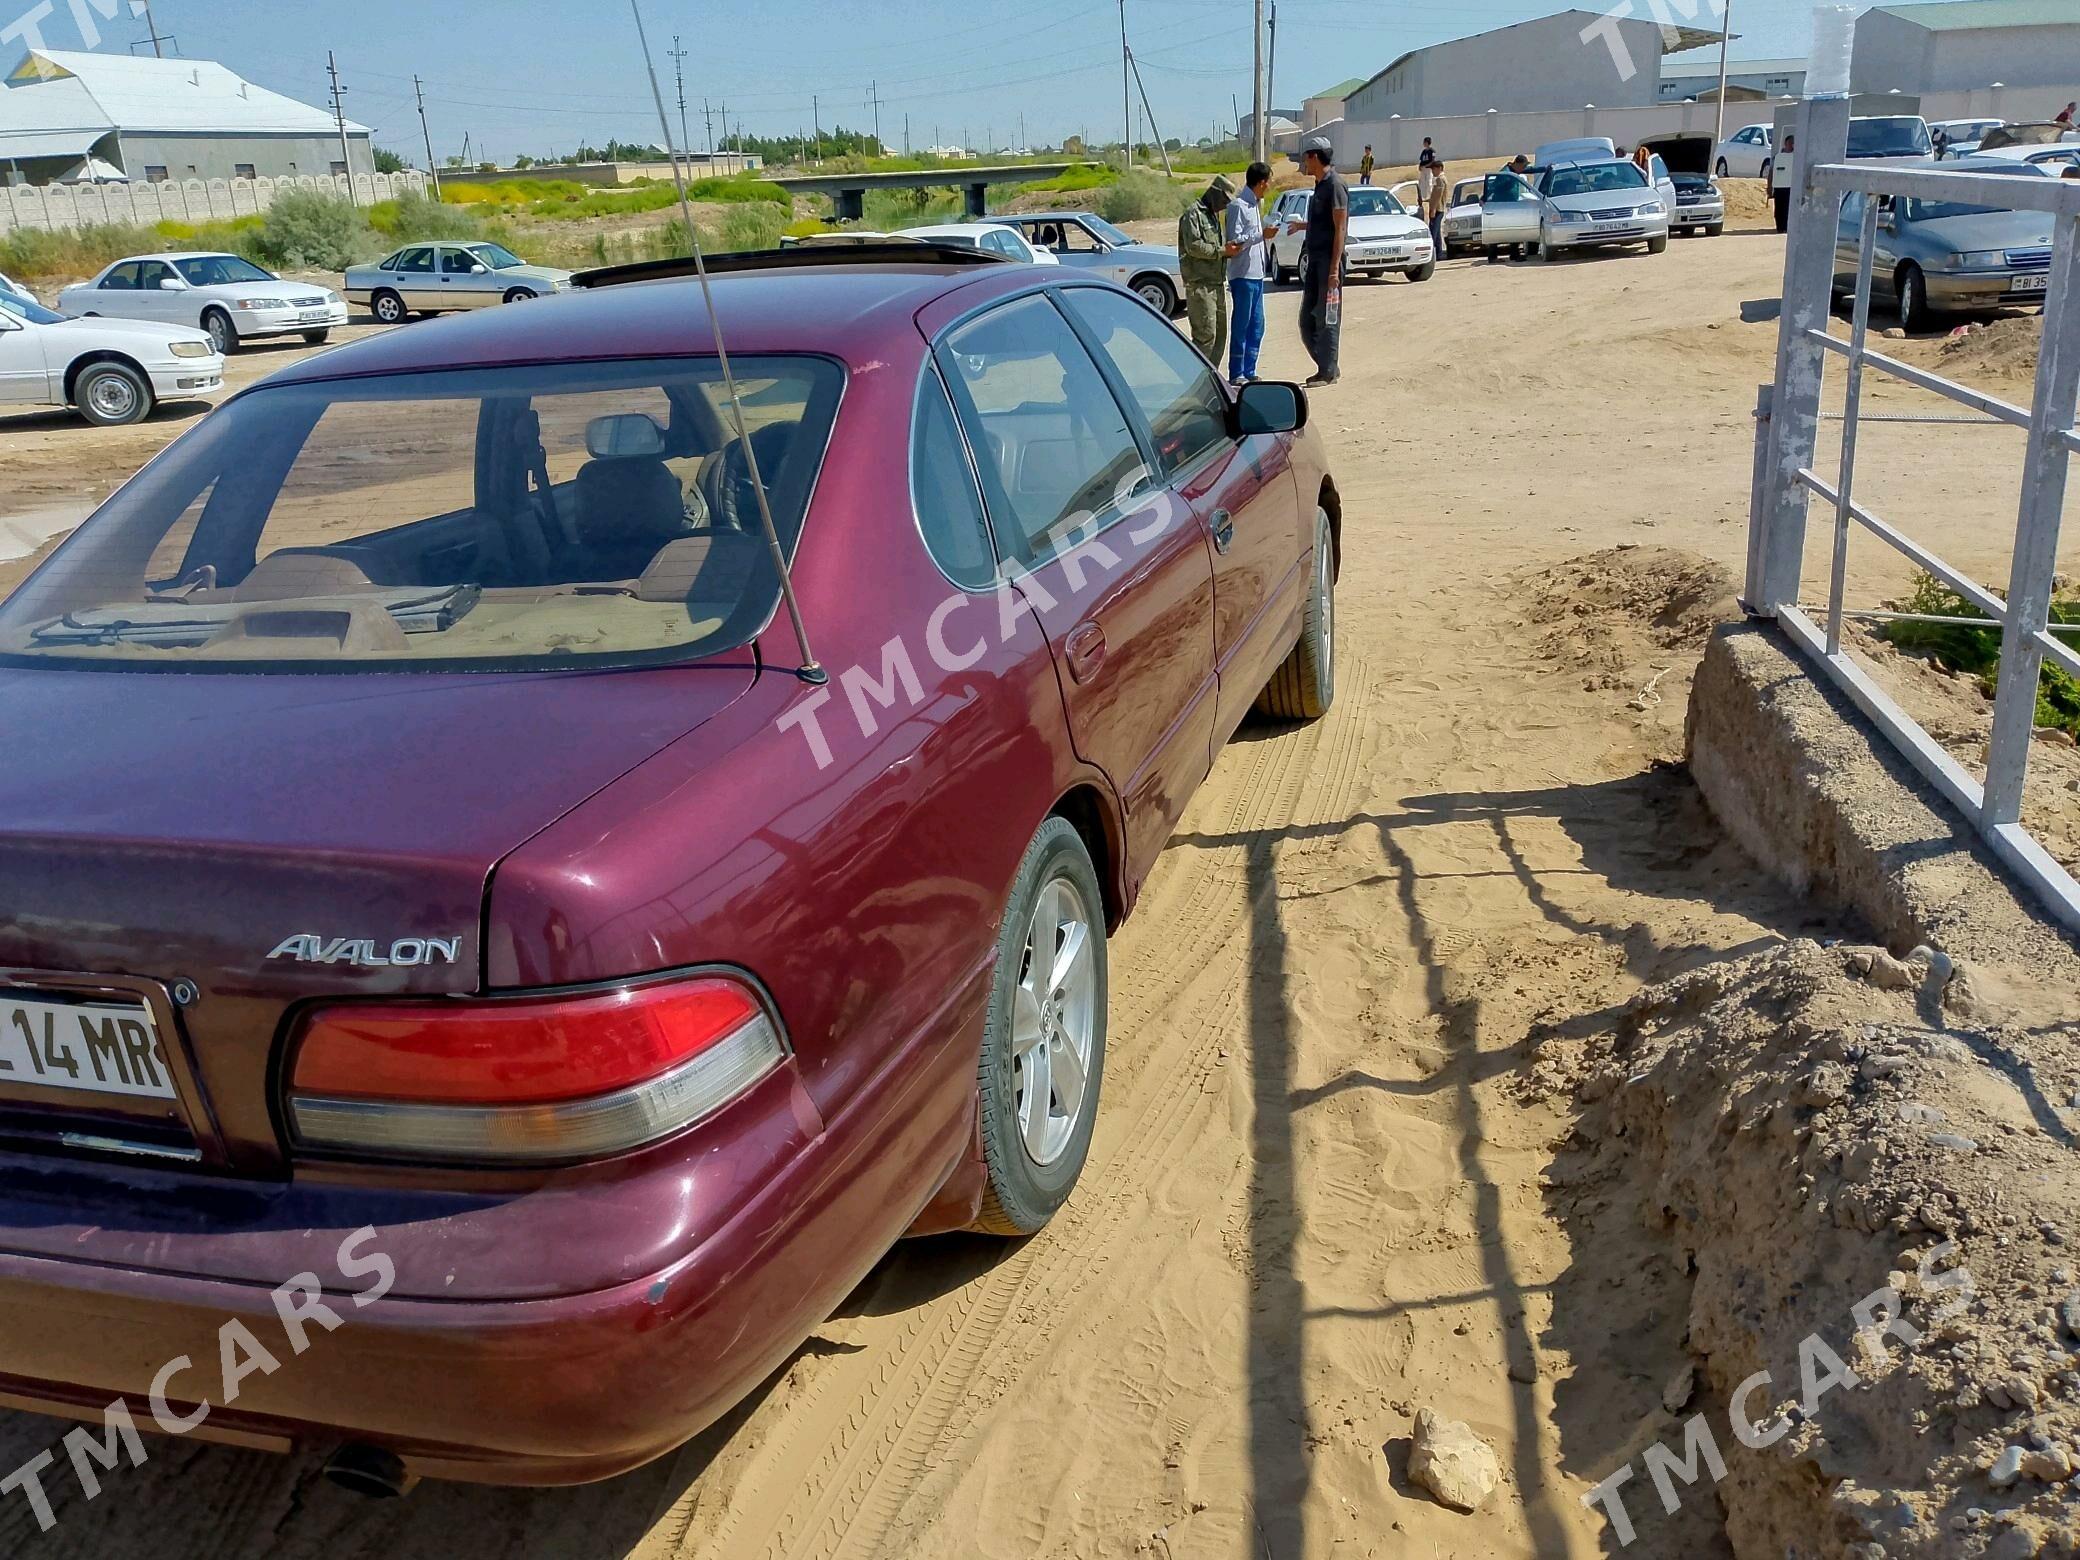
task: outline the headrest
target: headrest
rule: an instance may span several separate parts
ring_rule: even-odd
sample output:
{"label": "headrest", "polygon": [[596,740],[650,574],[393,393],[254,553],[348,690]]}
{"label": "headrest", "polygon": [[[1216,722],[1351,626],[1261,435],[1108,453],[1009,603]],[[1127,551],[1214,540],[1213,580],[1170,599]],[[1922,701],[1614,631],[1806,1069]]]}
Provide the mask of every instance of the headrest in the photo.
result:
{"label": "headrest", "polygon": [[641,601],[668,602],[692,599],[733,602],[740,598],[766,554],[766,544],[742,532],[718,531],[686,537],[669,543],[654,556],[637,583],[635,595]]}
{"label": "headrest", "polygon": [[232,599],[241,602],[286,601],[373,591],[373,582],[355,562],[321,550],[281,549],[261,559],[232,592]]}
{"label": "headrest", "polygon": [[600,416],[591,420],[586,428],[586,447],[591,457],[605,459],[645,457],[661,458],[666,446],[665,429],[647,413],[634,412]]}

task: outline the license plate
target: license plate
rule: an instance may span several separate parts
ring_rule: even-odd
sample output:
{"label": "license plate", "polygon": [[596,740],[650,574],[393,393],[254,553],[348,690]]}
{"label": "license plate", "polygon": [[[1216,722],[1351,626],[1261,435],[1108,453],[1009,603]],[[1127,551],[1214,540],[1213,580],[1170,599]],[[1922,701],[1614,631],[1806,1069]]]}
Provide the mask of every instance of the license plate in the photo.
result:
{"label": "license plate", "polygon": [[1620,221],[1594,224],[1588,231],[1593,234],[1600,235],[1623,232],[1633,224]]}
{"label": "license plate", "polygon": [[2030,275],[2011,278],[2010,290],[2018,292],[2044,292],[2048,290],[2048,275]]}
{"label": "license plate", "polygon": [[29,1084],[71,1092],[172,1100],[177,1095],[149,1009],[140,1004],[47,1001],[0,993],[0,1082]]}
{"label": "license plate", "polygon": [[328,317],[328,311],[322,309],[302,311],[301,322],[306,323],[324,322]]}

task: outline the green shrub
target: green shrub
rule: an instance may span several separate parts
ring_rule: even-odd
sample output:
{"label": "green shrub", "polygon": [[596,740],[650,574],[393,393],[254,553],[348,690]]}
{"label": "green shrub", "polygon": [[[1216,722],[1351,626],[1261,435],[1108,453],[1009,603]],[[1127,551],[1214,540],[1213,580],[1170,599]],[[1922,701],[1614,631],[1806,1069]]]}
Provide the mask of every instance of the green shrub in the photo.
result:
{"label": "green shrub", "polygon": [[257,259],[278,269],[338,270],[380,254],[382,246],[366,217],[349,199],[317,191],[293,190],[277,197],[267,213],[264,225],[253,236]]}
{"label": "green shrub", "polygon": [[1051,178],[1013,187],[1012,194],[1030,194],[1072,192],[1104,187],[1116,183],[1120,176],[1119,170],[1106,165],[1081,164]]}
{"label": "green shrub", "polygon": [[[1969,625],[1903,621],[1884,624],[1881,637],[1904,650],[1929,657],[1945,667],[1977,677],[1989,695],[1998,684],[2000,630]],[[2080,737],[2080,683],[2055,664],[2045,664],[2038,686],[2035,717],[2036,725],[2057,727]],[[1902,612],[1947,618],[1980,618],[1980,610],[1934,577],[1923,572],[1906,598],[1895,605]],[[2080,599],[2053,600],[2049,615],[2053,623],[2080,624]],[[2059,636],[2071,644],[2075,636]]]}
{"label": "green shrub", "polygon": [[1196,196],[1196,192],[1160,175],[1141,169],[1135,169],[1121,175],[1096,198],[1097,213],[1112,222],[1179,217]]}
{"label": "green shrub", "polygon": [[94,226],[50,231],[22,229],[0,237],[0,269],[20,280],[71,279],[93,275],[110,263],[125,256],[164,247],[157,234],[150,228],[122,226]]}
{"label": "green shrub", "polygon": [[786,190],[771,181],[745,176],[733,176],[728,178],[714,177],[695,180],[689,186],[689,199],[706,202],[770,202],[791,205],[791,197]]}
{"label": "green shrub", "polygon": [[768,202],[737,204],[724,215],[716,247],[723,251],[745,251],[775,247],[791,216]]}
{"label": "green shrub", "polygon": [[417,193],[408,193],[392,200],[379,203],[369,210],[367,220],[374,229],[392,240],[401,242],[474,239],[480,235],[481,224],[473,208],[438,202]]}

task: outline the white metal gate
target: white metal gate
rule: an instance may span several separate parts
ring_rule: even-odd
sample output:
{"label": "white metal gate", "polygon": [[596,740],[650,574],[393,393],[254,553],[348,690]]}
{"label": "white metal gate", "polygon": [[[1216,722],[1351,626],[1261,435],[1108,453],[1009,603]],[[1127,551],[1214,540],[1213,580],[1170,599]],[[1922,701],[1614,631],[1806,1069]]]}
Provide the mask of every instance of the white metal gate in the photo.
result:
{"label": "white metal gate", "polygon": [[[2005,866],[2025,880],[2062,922],[2080,931],[2080,886],[2022,825],[2021,816],[2040,673],[2046,658],[2080,676],[2080,654],[2047,631],[2069,458],[2080,445],[2074,426],[2080,379],[2080,179],[2019,177],[1846,161],[1850,105],[1846,99],[1814,99],[1801,105],[1775,382],[1761,390],[1745,601],[1753,615],[1770,617],[1972,823]],[[1880,195],[1960,201],[2053,213],[2054,227],[2038,372],[2028,408],[2000,400],[1878,352],[1868,345],[1871,271]],[[1886,374],[2028,431],[2008,594],[1997,596],[1855,500],[1854,481],[1861,392],[1866,370]],[[1970,602],[2002,631],[1994,716],[1983,787],[1884,692],[1842,646],[1844,579],[1852,525],[1884,541]],[[1799,608],[1809,505],[1815,495],[1834,511],[1832,567],[1824,623]],[[1854,311],[1847,339],[1830,332],[1840,214],[1845,195],[1864,193]],[[1839,467],[1831,479],[1815,471],[1824,363],[1831,354],[1845,359],[1847,375]]]}

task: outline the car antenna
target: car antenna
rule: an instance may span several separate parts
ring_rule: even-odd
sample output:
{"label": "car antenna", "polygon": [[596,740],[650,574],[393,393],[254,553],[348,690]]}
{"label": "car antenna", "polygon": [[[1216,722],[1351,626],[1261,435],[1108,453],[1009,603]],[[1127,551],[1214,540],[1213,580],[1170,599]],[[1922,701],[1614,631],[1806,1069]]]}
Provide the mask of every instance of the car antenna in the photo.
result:
{"label": "car antenna", "polygon": [[740,445],[744,451],[764,533],[772,555],[801,656],[798,674],[805,683],[827,684],[829,676],[814,656],[792,582],[789,562],[778,535],[724,340],[705,262],[691,212],[688,188],[641,16],[639,0],[629,0],[672,168],[686,231]]}

